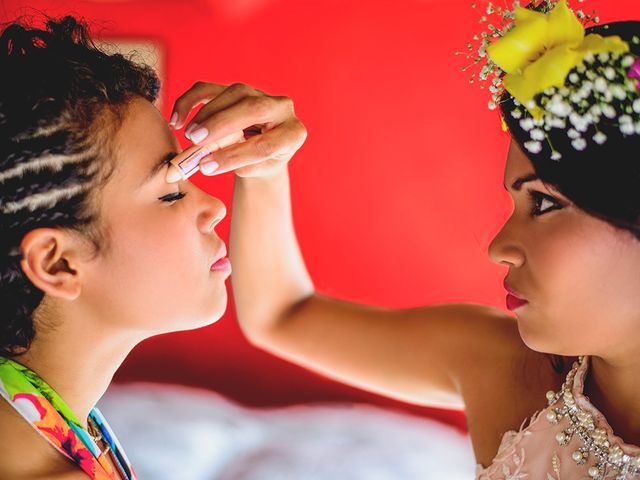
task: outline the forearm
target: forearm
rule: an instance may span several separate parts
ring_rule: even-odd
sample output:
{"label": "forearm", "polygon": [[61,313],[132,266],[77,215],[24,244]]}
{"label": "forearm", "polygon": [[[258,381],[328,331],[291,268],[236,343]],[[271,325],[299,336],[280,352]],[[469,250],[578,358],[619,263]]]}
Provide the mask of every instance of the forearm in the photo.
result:
{"label": "forearm", "polygon": [[237,316],[243,331],[251,338],[256,338],[276,328],[296,306],[314,294],[314,287],[303,260],[293,226],[290,196],[289,176],[286,166],[280,172],[268,177],[247,178],[235,177],[230,236],[229,256],[233,269],[231,280]]}

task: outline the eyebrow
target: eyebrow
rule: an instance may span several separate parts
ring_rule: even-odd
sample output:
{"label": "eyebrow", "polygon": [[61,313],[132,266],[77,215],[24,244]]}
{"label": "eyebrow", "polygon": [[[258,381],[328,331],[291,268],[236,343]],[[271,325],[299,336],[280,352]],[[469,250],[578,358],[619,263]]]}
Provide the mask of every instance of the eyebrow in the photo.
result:
{"label": "eyebrow", "polygon": [[[520,191],[522,187],[524,184],[532,181],[539,180],[539,178],[535,173],[531,173],[526,175],[519,178],[512,184],[511,188],[516,191]],[[503,185],[506,191],[507,189],[508,192],[506,185]]]}
{"label": "eyebrow", "polygon": [[153,167],[152,167],[143,181],[141,182],[140,187],[141,187],[153,179],[159,172],[165,168],[172,159],[178,155],[178,152],[168,152],[154,163]]}

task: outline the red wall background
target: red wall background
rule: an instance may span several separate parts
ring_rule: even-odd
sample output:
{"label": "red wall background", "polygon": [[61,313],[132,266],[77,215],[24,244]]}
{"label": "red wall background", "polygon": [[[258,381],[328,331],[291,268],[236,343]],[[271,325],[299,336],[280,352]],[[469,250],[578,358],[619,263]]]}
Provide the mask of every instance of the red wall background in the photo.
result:
{"label": "red wall background", "polygon": [[[197,79],[221,83],[245,82],[269,93],[293,97],[298,115],[308,128],[309,138],[290,165],[294,216],[298,237],[312,277],[321,293],[354,301],[390,307],[406,307],[445,302],[480,302],[505,309],[502,281],[507,269],[488,260],[487,245],[511,212],[510,196],[501,188],[508,139],[501,131],[497,114],[486,109],[489,93],[469,84],[469,74],[460,72],[466,61],[454,53],[483,28],[478,22],[481,11],[471,9],[471,0],[374,0],[360,1],[242,0],[20,1],[4,0],[0,5],[0,21],[9,21],[19,14],[43,12],[56,16],[71,13],[92,20],[100,37],[151,39],[163,45],[165,73],[163,114],[168,118],[173,101]],[[438,418],[465,428],[463,414],[409,406],[334,383],[252,348],[239,332],[232,303],[219,323],[199,330],[164,335],[147,340],[132,352],[116,376],[116,381],[149,380],[194,385],[213,389],[245,404],[263,406],[315,401],[364,401]],[[636,0],[587,0],[582,7],[598,9],[601,21],[640,18],[640,3]],[[230,206],[233,174],[213,178],[195,177],[191,180]],[[228,238],[229,216],[217,230],[225,242]],[[179,134],[183,147],[189,143]]]}

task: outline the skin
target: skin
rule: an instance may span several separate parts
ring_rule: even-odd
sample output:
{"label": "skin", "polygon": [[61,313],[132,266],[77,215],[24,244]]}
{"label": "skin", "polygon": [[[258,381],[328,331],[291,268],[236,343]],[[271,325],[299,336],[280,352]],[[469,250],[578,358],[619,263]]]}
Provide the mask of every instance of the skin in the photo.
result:
{"label": "skin", "polygon": [[[640,241],[581,211],[567,199],[538,181],[527,184],[521,191],[510,190],[514,204],[513,213],[488,248],[490,259],[508,268],[507,281],[531,303],[515,311],[515,318],[496,308],[475,304],[444,304],[405,309],[389,309],[332,299],[316,292],[297,243],[292,221],[287,164],[306,138],[306,129],[295,116],[290,98],[272,97],[245,85],[224,86],[199,81],[175,102],[176,128],[182,128],[190,111],[201,102],[205,104],[187,127],[195,123],[208,130],[200,145],[257,125],[259,133],[202,159],[202,164],[215,161],[219,168],[213,173],[236,172],[229,252],[234,269],[233,289],[239,323],[252,344],[322,374],[360,388],[416,404],[465,409],[476,460],[485,466],[492,462],[504,431],[517,428],[535,411],[546,406],[545,391],[559,388],[566,372],[554,373],[545,352],[569,355],[567,369],[575,355],[590,354],[593,361],[584,391],[626,442],[640,443],[640,420],[636,380],[639,369],[637,323],[639,279],[633,276],[640,266]],[[152,247],[146,235],[112,229],[115,250],[137,266],[128,269],[115,260],[93,270],[76,245],[62,234],[49,232],[37,243],[44,254],[34,255],[34,271],[48,271],[39,286],[65,307],[83,297],[80,278],[97,282],[105,271],[110,281],[130,275],[139,283],[147,268],[160,288],[167,283],[157,281],[158,276],[170,280],[180,268],[175,264],[152,261],[154,257],[169,261],[175,251],[194,246],[183,281],[195,282],[196,291],[183,290],[186,299],[160,322],[143,312],[154,295],[132,280],[129,287],[141,289],[142,299],[131,295],[132,317],[125,325],[104,314],[99,322],[86,319],[90,306],[71,308],[62,320],[71,325],[66,334],[50,337],[33,351],[31,363],[82,415],[99,398],[127,351],[151,329],[168,330],[206,324],[219,306],[216,296],[200,297],[198,260],[202,260],[206,235],[201,225],[213,225],[223,208],[205,195],[187,182],[181,188],[195,192],[175,216],[164,217],[175,235],[166,235],[166,224]],[[42,454],[42,464],[61,464],[22,420],[11,423],[2,418],[0,432],[28,442]],[[505,183],[510,186],[516,178],[533,172],[530,161],[513,142],[505,166]],[[99,348],[87,345],[81,356],[98,350],[91,368],[72,364],[80,346],[68,339],[88,338],[81,322],[92,322],[91,338],[106,338]],[[527,196],[529,187],[552,198],[536,205],[546,214],[532,217],[533,201]],[[111,220],[127,222],[126,231],[140,225],[120,217],[133,214],[129,201]],[[106,309],[101,295],[109,295],[109,289],[93,283],[92,299]],[[148,131],[147,124],[131,138],[129,154]],[[156,231],[148,213],[137,217],[146,227]],[[95,387],[92,398],[83,395],[86,382]],[[61,248],[45,248],[54,236]],[[59,266],[64,251],[70,268]],[[158,249],[157,256],[144,255],[148,248]],[[125,311],[116,298],[115,313]],[[269,272],[269,282],[255,272]],[[73,478],[49,473],[45,478]],[[39,478],[34,474],[9,478]],[[158,146],[155,137],[147,151]],[[172,143],[164,125],[163,134]],[[105,209],[117,208],[105,203]]]}
{"label": "skin", "polygon": [[[229,271],[211,271],[210,266],[225,246],[213,230],[227,213],[221,201],[205,193],[188,181],[169,185],[164,180],[168,167],[164,167],[148,184],[138,187],[156,161],[170,152],[180,152],[180,147],[166,121],[152,104],[138,97],[129,104],[124,123],[117,136],[116,170],[102,191],[100,216],[108,234],[108,247],[96,254],[91,243],[78,235],[72,235],[60,229],[36,229],[26,234],[21,245],[26,256],[21,266],[31,281],[45,292],[45,299],[36,314],[38,331],[30,350],[14,359],[30,367],[53,387],[68,404],[85,426],[89,412],[107,388],[114,373],[134,346],[144,339],[157,334],[200,327],[218,321],[227,306],[226,281]],[[15,442],[0,442],[0,478],[83,478],[87,477],[49,445],[5,402],[0,402],[0,438],[20,438]],[[183,199],[164,203],[158,198],[179,191],[188,193]],[[35,453],[26,457],[25,451]]]}
{"label": "skin", "polygon": [[[202,161],[214,161],[220,166],[216,174],[237,169],[230,240],[230,258],[234,266],[233,291],[239,323],[250,341],[258,347],[327,376],[373,392],[420,405],[464,408],[477,461],[486,466],[493,460],[505,430],[517,430],[525,419],[546,406],[545,391],[558,389],[577,355],[591,355],[592,361],[584,390],[622,439],[640,444],[640,414],[637,383],[640,310],[640,242],[627,231],[619,230],[579,209],[567,198],[539,180],[525,184],[520,191],[510,188],[517,178],[534,172],[532,164],[515,142],[511,142],[503,178],[514,203],[513,213],[491,243],[488,253],[491,260],[507,267],[506,280],[530,303],[514,311],[515,318],[496,308],[475,304],[445,304],[406,309],[390,309],[351,303],[318,294],[308,273],[295,236],[292,219],[287,166],[290,151],[297,148],[307,133],[295,126],[290,100],[266,95],[247,86],[228,87],[203,83],[191,93],[190,104],[203,100],[206,105],[186,128],[193,133],[193,122],[209,130],[202,144],[259,123],[264,133],[251,139],[270,147],[255,149],[237,146],[219,151]],[[558,374],[552,369],[547,352],[567,356],[566,370]],[[178,128],[183,126],[189,109],[177,106]],[[270,272],[268,282],[255,272]],[[537,191],[538,199],[530,197],[529,190]]]}

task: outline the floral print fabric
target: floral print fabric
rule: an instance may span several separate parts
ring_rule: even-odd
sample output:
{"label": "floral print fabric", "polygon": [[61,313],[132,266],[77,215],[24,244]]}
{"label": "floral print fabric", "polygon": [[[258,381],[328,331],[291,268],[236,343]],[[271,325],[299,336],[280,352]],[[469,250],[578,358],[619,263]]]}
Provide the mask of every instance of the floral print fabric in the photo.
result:
{"label": "floral print fabric", "polygon": [[[62,399],[46,382],[30,369],[8,358],[0,357],[0,395],[54,447],[62,454],[77,464],[91,479],[102,480],[138,480],[120,444],[106,421],[98,409],[94,407],[90,413],[89,418],[102,435],[109,448],[103,454],[93,439],[83,427],[69,407]],[[107,460],[108,454],[117,469],[115,472]]]}

